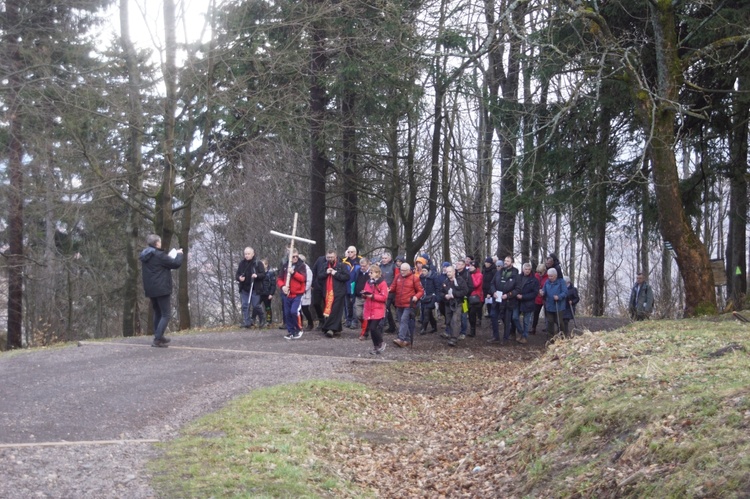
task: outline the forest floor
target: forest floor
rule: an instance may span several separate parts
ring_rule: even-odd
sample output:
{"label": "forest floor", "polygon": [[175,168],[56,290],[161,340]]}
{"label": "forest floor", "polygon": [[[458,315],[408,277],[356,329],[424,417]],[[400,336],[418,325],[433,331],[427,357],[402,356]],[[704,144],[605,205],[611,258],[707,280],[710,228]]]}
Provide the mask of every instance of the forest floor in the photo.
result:
{"label": "forest floor", "polygon": [[[410,362],[492,360],[532,361],[545,350],[546,334],[532,335],[528,344],[504,346],[486,343],[490,336],[489,319],[484,318],[476,338],[468,338],[452,349],[436,334],[415,337],[412,348],[398,348],[391,342],[395,335],[385,335],[388,346],[383,356],[367,355],[372,343],[358,341],[358,331],[345,329],[341,338],[329,339],[316,331],[306,332],[300,340],[286,341],[280,329],[203,331],[196,330],[174,336],[170,349],[150,348],[150,338],[142,337],[93,341],[78,344],[0,354],[0,455],[5,477],[0,483],[0,497],[112,497],[145,498],[156,497],[145,463],[160,456],[153,444],[174,439],[185,424],[226,405],[229,401],[254,389],[301,381],[333,379],[362,381],[368,370],[362,368],[373,362],[403,361]],[[624,319],[579,317],[578,328],[594,332],[615,329],[627,323]],[[430,387],[405,378],[402,384],[391,378],[385,382],[391,391],[413,390],[422,393]]]}

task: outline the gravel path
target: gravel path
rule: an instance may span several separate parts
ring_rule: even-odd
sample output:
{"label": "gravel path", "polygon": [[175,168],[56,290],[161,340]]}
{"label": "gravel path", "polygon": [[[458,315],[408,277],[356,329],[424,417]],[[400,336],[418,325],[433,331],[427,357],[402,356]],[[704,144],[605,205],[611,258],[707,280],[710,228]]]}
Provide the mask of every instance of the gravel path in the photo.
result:
{"label": "gravel path", "polygon": [[[374,358],[366,353],[372,343],[357,341],[358,332],[347,330],[340,339],[329,340],[317,332],[307,333],[298,341],[283,340],[283,332],[277,329],[177,335],[168,349],[150,348],[150,339],[145,337],[81,343],[78,347],[71,346],[7,353],[0,356],[0,462],[4,472],[0,485],[0,498],[155,498],[144,464],[158,455],[152,442],[173,439],[182,426],[200,416],[218,410],[230,400],[257,388],[312,379],[351,379],[351,365],[394,360],[422,360],[451,357],[476,358],[535,357],[545,343],[541,334],[533,338],[529,346],[506,348],[486,345],[488,320],[477,338],[468,339],[456,348],[447,348],[437,335],[417,336],[414,349],[398,349],[391,343],[383,356]],[[618,321],[599,328],[609,329],[622,323]]]}

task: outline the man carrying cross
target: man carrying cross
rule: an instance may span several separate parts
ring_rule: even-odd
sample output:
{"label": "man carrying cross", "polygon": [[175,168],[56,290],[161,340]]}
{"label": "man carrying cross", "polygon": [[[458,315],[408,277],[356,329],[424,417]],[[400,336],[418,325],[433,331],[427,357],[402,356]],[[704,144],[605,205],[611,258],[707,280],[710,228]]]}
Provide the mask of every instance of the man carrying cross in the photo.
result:
{"label": "man carrying cross", "polygon": [[279,269],[279,275],[277,279],[277,286],[281,289],[283,318],[288,334],[284,337],[288,339],[299,339],[302,335],[301,324],[298,320],[302,297],[306,289],[307,270],[304,264],[300,259],[298,251],[294,247],[295,240],[315,244],[315,241],[296,236],[296,231],[298,219],[298,214],[294,213],[292,235],[287,235],[271,230],[272,235],[290,239],[289,252],[289,257],[286,267],[286,273]]}
{"label": "man carrying cross", "polygon": [[[303,262],[299,259],[299,255],[297,250],[293,248],[291,256],[291,263],[287,268],[287,273],[280,272],[277,280],[277,284],[281,290],[282,298],[282,306],[284,322],[288,333],[285,337],[287,339],[299,339],[302,335],[302,331],[298,319],[301,303],[301,299],[305,292],[306,288],[306,269]],[[288,272],[289,278],[286,277]]]}

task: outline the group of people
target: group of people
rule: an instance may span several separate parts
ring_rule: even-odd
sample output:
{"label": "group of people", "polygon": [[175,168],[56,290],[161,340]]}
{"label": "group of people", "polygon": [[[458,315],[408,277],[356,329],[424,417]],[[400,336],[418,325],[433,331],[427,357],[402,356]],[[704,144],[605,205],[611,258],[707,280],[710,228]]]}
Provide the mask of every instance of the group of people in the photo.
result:
{"label": "group of people", "polygon": [[[437,333],[437,315],[444,317],[445,328],[442,336],[448,339],[447,345],[454,346],[468,336],[475,336],[486,305],[492,328],[492,343],[508,343],[513,336],[518,343],[527,343],[529,334],[535,334],[541,310],[545,310],[548,335],[569,334],[569,321],[574,318],[575,307],[579,300],[577,289],[563,276],[557,258],[553,254],[532,273],[531,263],[524,264],[520,273],[513,265],[513,257],[509,256],[499,262],[489,256],[480,268],[471,256],[453,263],[444,262],[438,273],[427,254],[419,254],[411,265],[402,257],[393,258],[389,252],[383,253],[376,264],[358,254],[357,247],[349,246],[341,258],[336,250],[330,249],[309,267],[297,250],[293,250],[289,260],[282,262],[276,284],[281,296],[285,338],[293,340],[301,337],[305,329],[312,330],[315,326],[311,309],[316,313],[318,328],[326,337],[339,337],[344,327],[360,329],[360,340],[372,340],[372,354],[381,354],[385,349],[383,333],[396,333],[393,344],[402,348],[412,345],[418,321],[420,327],[419,334]],[[262,316],[259,304],[262,297],[254,297],[251,284],[264,278],[263,264],[253,264],[254,252],[247,247],[244,259],[238,267],[237,275],[242,295],[244,325],[251,324],[255,315]],[[503,326],[502,338],[500,334],[500,322]]]}
{"label": "group of people", "polygon": [[[422,335],[438,332],[436,313],[444,319],[445,329],[441,334],[452,347],[460,340],[475,336],[485,308],[491,323],[492,336],[487,342],[508,344],[513,336],[517,343],[526,344],[530,334],[536,334],[541,311],[545,310],[546,330],[549,337],[570,335],[569,322],[574,319],[579,295],[569,278],[564,276],[556,256],[551,254],[533,271],[531,263],[524,263],[519,273],[512,256],[507,256],[501,261],[489,256],[480,267],[470,255],[454,263],[444,261],[438,271],[424,252],[416,257],[413,265],[387,252],[383,253],[377,264],[359,255],[356,247],[350,245],[342,259],[332,248],[310,266],[295,248],[280,266],[278,275],[268,267],[268,259],[257,259],[253,247],[246,247],[235,275],[241,299],[242,327],[265,326],[271,322],[271,301],[278,287],[280,291],[285,338],[292,340],[300,338],[304,329],[314,329],[313,309],[318,320],[318,329],[329,338],[339,337],[344,326],[351,328],[360,327],[360,340],[372,339],[371,354],[380,354],[386,349],[382,333],[397,333],[392,343],[401,348],[412,345],[418,318]],[[183,259],[182,250],[164,253],[159,235],[150,235],[140,256],[145,295],[150,298],[154,312],[154,347],[166,347],[170,340],[164,336],[171,312],[170,297],[172,290],[171,270],[179,268]],[[653,305],[653,293],[640,272],[629,301],[630,313],[635,320],[648,319]],[[303,329],[303,318],[308,321]]]}

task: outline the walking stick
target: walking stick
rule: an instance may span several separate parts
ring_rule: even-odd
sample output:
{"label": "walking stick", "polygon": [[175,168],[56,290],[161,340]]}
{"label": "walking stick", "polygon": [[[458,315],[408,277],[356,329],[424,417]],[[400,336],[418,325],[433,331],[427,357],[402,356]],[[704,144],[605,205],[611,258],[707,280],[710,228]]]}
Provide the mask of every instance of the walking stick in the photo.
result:
{"label": "walking stick", "polygon": [[571,315],[573,319],[575,329],[578,329],[574,310],[572,305],[572,301],[569,301],[570,311],[571,309]]}
{"label": "walking stick", "polygon": [[559,307],[559,300],[555,300],[556,308],[556,318],[558,329],[558,334],[560,334],[562,333],[560,324]]}

